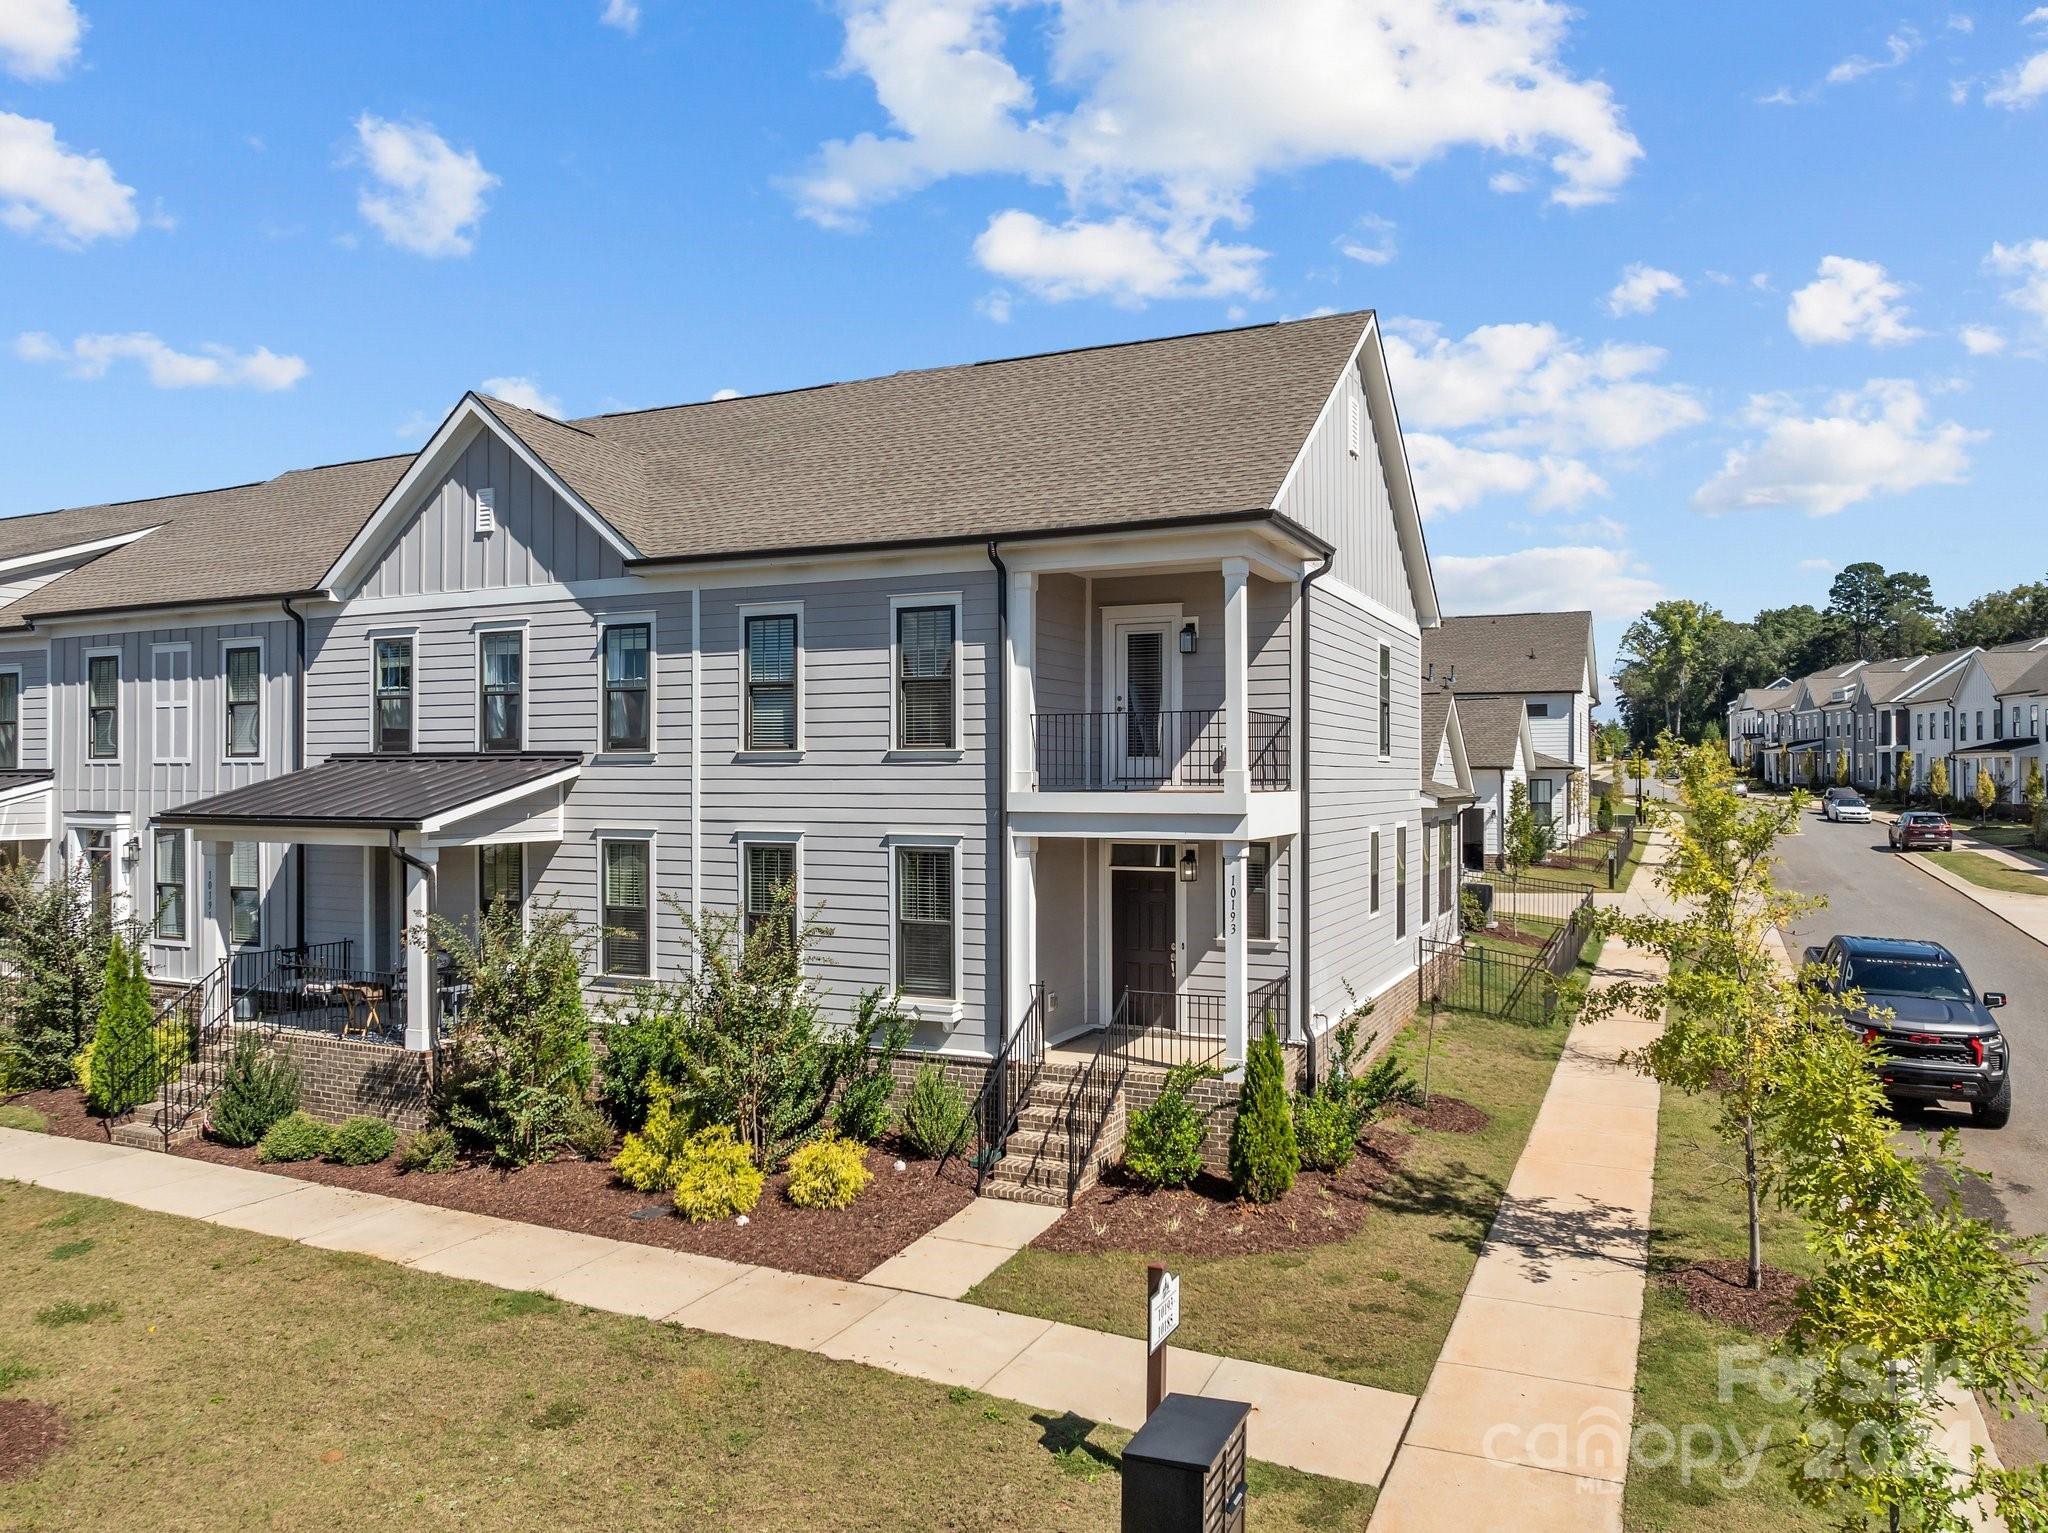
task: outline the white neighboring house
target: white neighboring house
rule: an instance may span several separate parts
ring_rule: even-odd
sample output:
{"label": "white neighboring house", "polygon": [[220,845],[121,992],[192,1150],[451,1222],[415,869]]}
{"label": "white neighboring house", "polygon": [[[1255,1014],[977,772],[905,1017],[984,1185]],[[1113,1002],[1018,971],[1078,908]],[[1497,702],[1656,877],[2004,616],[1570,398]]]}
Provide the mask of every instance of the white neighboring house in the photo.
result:
{"label": "white neighboring house", "polygon": [[1459,927],[1458,893],[1466,823],[1478,815],[1473,777],[1456,698],[1446,686],[1425,684],[1421,697],[1423,830],[1422,935],[1441,941],[1457,937]]}
{"label": "white neighboring house", "polygon": [[1529,718],[1519,699],[1513,696],[1483,695],[1456,698],[1462,741],[1466,751],[1475,802],[1463,818],[1463,854],[1466,868],[1482,868],[1489,857],[1498,858],[1504,850],[1504,828],[1516,782],[1527,786],[1536,758]]}
{"label": "white neighboring house", "polygon": [[1766,686],[1744,689],[1731,700],[1726,711],[1725,740],[1731,762],[1739,772],[1748,772],[1766,745],[1766,720],[1774,714],[1776,705],[1784,700],[1793,684],[1789,677],[1781,677]]}
{"label": "white neighboring house", "polygon": [[1602,701],[1591,611],[1561,611],[1448,617],[1422,637],[1426,676],[1446,682],[1461,701],[1508,697],[1525,713],[1532,748],[1526,770],[1532,810],[1564,846],[1591,831],[1592,710]]}
{"label": "white neighboring house", "polygon": [[2018,641],[1974,654],[1964,670],[1955,701],[1957,737],[1950,774],[1951,792],[1967,801],[1976,799],[1978,774],[1987,772],[1998,786],[1997,803],[2012,805],[2023,803],[2029,765],[2041,757],[2041,694],[2048,689],[2048,638]]}

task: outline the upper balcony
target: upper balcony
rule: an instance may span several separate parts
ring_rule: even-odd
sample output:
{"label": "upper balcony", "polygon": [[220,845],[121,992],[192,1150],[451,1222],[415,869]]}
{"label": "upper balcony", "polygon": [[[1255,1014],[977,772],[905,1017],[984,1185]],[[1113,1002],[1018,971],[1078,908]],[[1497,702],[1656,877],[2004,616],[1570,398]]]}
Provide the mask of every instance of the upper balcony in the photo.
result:
{"label": "upper balcony", "polygon": [[[1043,792],[1187,790],[1221,792],[1229,781],[1230,731],[1222,709],[1164,709],[1141,702],[1136,708],[1103,713],[1041,712],[1032,716],[1036,789]],[[1284,791],[1291,787],[1291,723],[1288,714],[1253,710],[1248,713],[1249,788],[1256,792]]]}

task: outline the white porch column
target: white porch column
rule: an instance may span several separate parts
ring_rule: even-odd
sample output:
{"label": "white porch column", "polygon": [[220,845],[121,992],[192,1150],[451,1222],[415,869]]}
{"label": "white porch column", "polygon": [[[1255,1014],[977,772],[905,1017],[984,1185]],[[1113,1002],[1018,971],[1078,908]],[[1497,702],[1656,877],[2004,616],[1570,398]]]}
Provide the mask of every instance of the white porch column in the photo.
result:
{"label": "white porch column", "polygon": [[1222,560],[1224,596],[1224,665],[1225,791],[1241,795],[1249,792],[1248,649],[1248,561],[1236,558]]}
{"label": "white porch column", "polygon": [[1009,885],[1007,907],[1009,913],[1011,969],[1005,1036],[1014,1035],[1023,1022],[1031,1002],[1032,988],[1040,978],[1038,964],[1037,837],[1013,834],[1008,869]]}
{"label": "white porch column", "polygon": [[1226,1067],[1236,1068],[1245,1060],[1249,1041],[1247,942],[1245,916],[1248,894],[1249,841],[1232,840],[1221,843],[1224,905],[1223,928],[1226,961],[1224,982]]}
{"label": "white porch column", "polygon": [[432,955],[422,939],[430,910],[432,875],[439,854],[433,850],[410,851],[410,860],[401,860],[405,882],[404,923],[406,990],[405,1048],[424,1052],[434,1046],[432,1015],[436,974]]}
{"label": "white porch column", "polygon": [[1009,615],[1005,662],[1008,669],[1008,782],[1011,792],[1031,792],[1035,770],[1035,597],[1039,578],[1035,572],[1021,571],[1009,575]]}
{"label": "white porch column", "polygon": [[196,843],[199,856],[199,918],[196,924],[199,969],[203,976],[225,960],[231,946],[230,913],[228,906],[228,875],[234,843],[223,841],[200,841]]}

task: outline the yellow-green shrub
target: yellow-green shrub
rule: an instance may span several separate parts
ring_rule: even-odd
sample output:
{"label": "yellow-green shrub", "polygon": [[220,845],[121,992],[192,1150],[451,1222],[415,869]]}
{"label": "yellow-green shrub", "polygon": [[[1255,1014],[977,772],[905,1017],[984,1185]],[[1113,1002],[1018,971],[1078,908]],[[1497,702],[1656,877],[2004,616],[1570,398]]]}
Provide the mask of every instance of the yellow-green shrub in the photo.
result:
{"label": "yellow-green shrub", "polygon": [[765,1180],[731,1127],[720,1123],[687,1137],[672,1164],[675,1207],[693,1222],[709,1222],[748,1213],[758,1202]]}
{"label": "yellow-green shrub", "polygon": [[642,1192],[668,1191],[675,1185],[674,1163],[688,1141],[687,1125],[674,1114],[675,1090],[650,1073],[644,1086],[649,1111],[641,1131],[628,1134],[612,1165],[619,1180],[627,1186]]}
{"label": "yellow-green shrub", "polygon": [[872,1179],[862,1146],[852,1140],[830,1136],[811,1142],[792,1153],[788,1160],[789,1177],[786,1192],[791,1202],[800,1207],[818,1209],[843,1209],[849,1206]]}

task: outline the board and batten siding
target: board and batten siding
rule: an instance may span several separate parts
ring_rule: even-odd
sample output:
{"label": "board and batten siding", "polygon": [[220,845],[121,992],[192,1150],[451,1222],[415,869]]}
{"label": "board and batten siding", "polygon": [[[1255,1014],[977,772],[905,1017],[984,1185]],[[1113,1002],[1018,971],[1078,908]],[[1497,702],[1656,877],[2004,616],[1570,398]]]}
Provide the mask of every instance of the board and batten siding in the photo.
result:
{"label": "board and batten siding", "polygon": [[[1294,476],[1275,509],[1330,542],[1336,549],[1329,576],[1412,622],[1416,617],[1413,593],[1370,412],[1357,368],[1350,366],[1336,384],[1306,443]],[[1359,452],[1350,451],[1350,418],[1356,410]]]}
{"label": "board and batten siding", "polygon": [[38,641],[18,643],[0,640],[0,672],[12,672],[20,677],[18,712],[18,768],[23,770],[42,769],[50,765],[48,729],[49,701],[49,657],[46,645]]}

